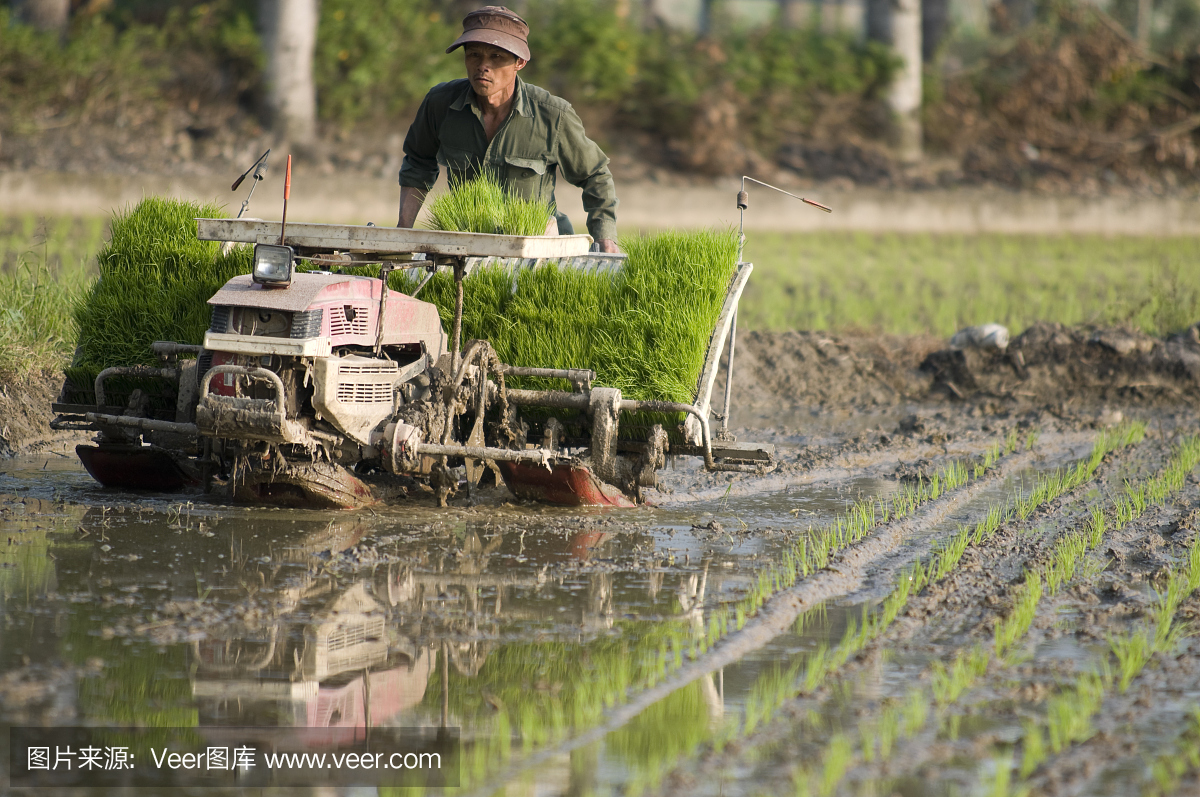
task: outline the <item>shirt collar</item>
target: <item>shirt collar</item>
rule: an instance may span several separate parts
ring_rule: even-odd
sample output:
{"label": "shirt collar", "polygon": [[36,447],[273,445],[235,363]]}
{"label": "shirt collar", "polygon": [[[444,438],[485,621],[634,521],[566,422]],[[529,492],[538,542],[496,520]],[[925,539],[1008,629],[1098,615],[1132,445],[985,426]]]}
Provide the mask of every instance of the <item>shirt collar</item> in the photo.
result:
{"label": "shirt collar", "polygon": [[[525,82],[517,75],[516,86],[513,108],[513,112],[525,117],[532,116]],[[478,108],[473,101],[474,93],[469,81],[465,81],[465,85],[459,96],[451,103],[450,108],[454,110],[461,110],[469,108],[478,115]]]}

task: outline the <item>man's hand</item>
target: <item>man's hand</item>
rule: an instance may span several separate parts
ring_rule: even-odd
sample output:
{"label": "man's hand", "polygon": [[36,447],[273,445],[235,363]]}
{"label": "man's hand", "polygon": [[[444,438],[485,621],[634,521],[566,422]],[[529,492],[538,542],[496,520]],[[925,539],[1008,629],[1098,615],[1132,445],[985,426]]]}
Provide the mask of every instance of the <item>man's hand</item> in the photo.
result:
{"label": "man's hand", "polygon": [[418,188],[406,186],[401,186],[398,227],[405,228],[413,227],[426,197],[427,192]]}
{"label": "man's hand", "polygon": [[616,241],[611,239],[602,239],[596,242],[599,252],[604,253],[616,254],[620,253]]}

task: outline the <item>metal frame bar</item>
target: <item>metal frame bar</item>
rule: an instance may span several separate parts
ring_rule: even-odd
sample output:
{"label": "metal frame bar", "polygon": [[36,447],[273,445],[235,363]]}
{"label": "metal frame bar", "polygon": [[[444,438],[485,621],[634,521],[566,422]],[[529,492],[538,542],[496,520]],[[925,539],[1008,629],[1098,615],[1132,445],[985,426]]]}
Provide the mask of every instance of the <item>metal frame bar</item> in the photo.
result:
{"label": "metal frame bar", "polygon": [[198,391],[200,402],[206,403],[210,396],[209,390],[212,378],[216,375],[230,373],[273,383],[277,396],[275,400],[276,412],[282,419],[285,413],[286,403],[286,395],[284,386],[279,376],[270,370],[261,368],[226,364],[212,367],[206,372],[201,380]]}
{"label": "metal frame bar", "polygon": [[97,376],[94,382],[94,390],[96,397],[96,407],[101,408],[106,407],[104,388],[104,382],[111,376],[130,376],[173,379],[177,381],[180,373],[174,368],[159,368],[148,366],[130,366],[128,367],[112,367],[102,370]]}
{"label": "metal frame bar", "polygon": [[711,396],[725,342],[729,335],[742,293],[753,269],[753,263],[740,263],[730,284],[722,310],[710,341],[705,363],[698,381],[695,397],[695,406],[705,418],[711,410]]}

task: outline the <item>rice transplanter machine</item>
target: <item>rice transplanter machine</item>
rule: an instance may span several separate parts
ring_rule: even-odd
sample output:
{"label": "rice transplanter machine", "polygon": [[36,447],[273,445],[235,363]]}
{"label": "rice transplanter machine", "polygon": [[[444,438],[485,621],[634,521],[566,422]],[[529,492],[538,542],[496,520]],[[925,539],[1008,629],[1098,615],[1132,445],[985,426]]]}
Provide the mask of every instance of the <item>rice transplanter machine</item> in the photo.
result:
{"label": "rice transplanter machine", "polygon": [[[498,263],[513,270],[555,263],[564,268],[619,269],[622,256],[589,254],[590,236],[510,236],[366,226],[283,223],[248,219],[197,219],[199,239],[254,245],[253,273],[231,279],[211,297],[212,321],[202,345],[155,342],[160,365],[107,368],[95,380],[95,406],[56,402],[54,427],[95,430],[95,443],[76,448],[89,473],[105,486],[172,491],[200,485],[228,490],[232,498],[254,502],[353,508],[415,491],[431,491],[442,506],[465,478],[469,489],[490,473],[520,498],[570,505],[635,505],[671,455],[697,455],[711,471],[757,471],[774,466],[773,446],[735,442],[727,429],[738,302],[753,265],[737,263],[691,403],[629,400],[618,389],[598,386],[591,370],[515,366],[501,361],[487,341],[462,339],[463,278],[482,262]],[[447,335],[434,304],[407,295],[387,288],[388,273],[399,268],[417,269],[428,280],[439,267],[453,270],[456,298],[452,328]],[[153,410],[136,389],[124,405],[110,406],[105,384],[120,379],[162,380],[175,395],[174,408]],[[730,348],[722,412],[714,412],[712,394],[726,342]],[[526,376],[558,381],[560,389],[519,389],[506,382]],[[379,278],[335,273],[335,269],[380,263]],[[671,420],[638,426],[630,422],[632,413]],[[294,266],[302,257],[324,271],[298,272]],[[715,434],[709,424],[713,414],[722,424]]]}

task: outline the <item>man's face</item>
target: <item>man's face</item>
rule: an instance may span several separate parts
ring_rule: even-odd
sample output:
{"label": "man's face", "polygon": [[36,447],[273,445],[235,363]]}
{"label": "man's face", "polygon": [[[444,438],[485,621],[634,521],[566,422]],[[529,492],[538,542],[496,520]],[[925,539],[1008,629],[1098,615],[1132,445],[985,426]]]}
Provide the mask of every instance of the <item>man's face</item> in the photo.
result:
{"label": "man's face", "polygon": [[471,42],[464,46],[467,75],[473,89],[477,95],[487,97],[503,91],[514,85],[517,72],[525,66],[526,61],[503,49],[490,44]]}

